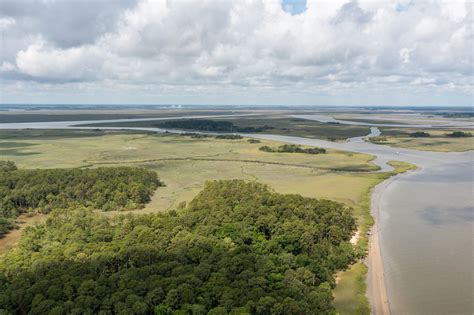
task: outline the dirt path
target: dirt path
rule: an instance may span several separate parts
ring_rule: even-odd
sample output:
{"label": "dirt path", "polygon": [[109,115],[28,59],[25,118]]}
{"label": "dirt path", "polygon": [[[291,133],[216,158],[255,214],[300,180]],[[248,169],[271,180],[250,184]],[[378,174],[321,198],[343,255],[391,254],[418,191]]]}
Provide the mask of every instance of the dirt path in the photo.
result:
{"label": "dirt path", "polygon": [[47,216],[45,215],[36,215],[32,216],[22,215],[16,219],[17,224],[19,228],[11,231],[2,238],[0,238],[0,254],[4,253],[7,249],[14,245],[20,240],[23,230],[28,226],[30,226],[36,223],[40,223],[46,220]]}

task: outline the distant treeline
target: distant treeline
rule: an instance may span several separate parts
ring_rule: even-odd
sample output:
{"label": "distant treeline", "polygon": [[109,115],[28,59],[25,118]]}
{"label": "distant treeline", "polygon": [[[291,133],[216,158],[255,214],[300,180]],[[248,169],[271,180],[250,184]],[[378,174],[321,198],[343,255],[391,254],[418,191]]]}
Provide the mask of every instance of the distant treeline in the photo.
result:
{"label": "distant treeline", "polygon": [[212,135],[208,134],[190,133],[184,133],[180,135],[187,136],[189,136],[194,139],[210,138],[219,139],[238,140],[243,139],[243,137],[237,134],[226,134]]}
{"label": "distant treeline", "polygon": [[111,218],[87,210],[53,211],[45,224],[27,230],[16,249],[0,257],[0,313],[35,314],[272,314],[278,315],[335,314],[331,290],[335,284],[334,276],[337,271],[345,268],[358,257],[349,241],[357,226],[350,209],[337,202],[274,193],[264,185],[236,180],[210,182],[186,208],[161,214],[120,216]]}
{"label": "distant treeline", "polygon": [[12,225],[12,220],[22,213],[29,212],[39,212],[46,213],[54,209],[62,209],[82,206],[106,211],[110,210],[131,209],[138,208],[150,200],[150,197],[156,189],[161,184],[155,172],[141,168],[123,167],[117,167],[90,169],[18,169],[13,162],[0,161],[0,235],[6,232]]}
{"label": "distant treeline", "polygon": [[436,113],[436,115],[442,115],[443,117],[454,118],[469,118],[474,117],[474,112],[472,111],[468,112],[446,112]]}
{"label": "distant treeline", "polygon": [[468,132],[458,131],[454,131],[454,132],[446,134],[449,137],[459,138],[466,137],[472,137],[472,134]]}
{"label": "distant treeline", "polygon": [[[468,137],[472,137],[472,134],[468,132],[458,131],[453,131],[455,132],[447,133],[446,136],[448,137],[457,138]],[[431,136],[429,133],[420,131],[416,131],[418,132],[410,133],[409,136],[415,138],[425,137],[429,137]]]}
{"label": "distant treeline", "polygon": [[301,146],[292,144],[285,144],[275,148],[268,146],[263,146],[258,149],[261,151],[268,152],[289,153],[297,153],[316,154],[323,154],[327,151],[323,148],[311,147],[313,148],[305,148]]}
{"label": "distant treeline", "polygon": [[174,120],[161,122],[155,125],[160,128],[179,129],[184,129],[204,131],[217,132],[261,132],[266,130],[273,129],[273,127],[267,125],[255,127],[253,126],[249,126],[243,127],[234,125],[234,123],[229,121],[212,120],[198,119],[184,119],[182,120]]}
{"label": "distant treeline", "polygon": [[430,134],[426,132],[418,131],[416,132],[410,133],[409,135],[410,137],[417,138],[430,137]]}

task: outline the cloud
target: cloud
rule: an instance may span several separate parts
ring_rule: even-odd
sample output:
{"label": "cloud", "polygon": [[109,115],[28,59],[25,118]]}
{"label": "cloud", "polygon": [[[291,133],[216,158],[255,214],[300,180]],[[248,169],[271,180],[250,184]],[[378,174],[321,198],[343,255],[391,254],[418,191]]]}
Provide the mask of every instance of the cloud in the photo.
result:
{"label": "cloud", "polygon": [[92,82],[96,84],[124,85],[137,90],[147,85],[162,91],[177,86],[182,92],[212,89],[216,92],[220,90],[263,91],[296,87],[304,93],[345,89],[356,90],[406,89],[415,93],[413,86],[435,86],[451,90],[457,88],[468,96],[472,88],[473,54],[472,6],[465,1],[437,1],[423,2],[399,1],[307,1],[305,9],[293,15],[283,3],[256,0],[230,1],[176,1],[170,0],[112,1],[15,1],[7,0],[1,3],[0,27],[3,37],[2,46],[9,46],[1,55],[3,84],[23,78],[41,83]]}
{"label": "cloud", "polygon": [[125,9],[135,6],[135,0],[83,0],[79,1],[61,0],[2,0],[0,11],[1,16],[16,20],[17,31],[29,35],[33,34],[41,36],[58,47],[65,48],[86,44],[90,44],[103,34],[112,30],[115,26],[119,17]]}
{"label": "cloud", "polygon": [[47,46],[44,42],[40,41],[31,45],[25,50],[18,52],[16,59],[16,65],[20,73],[25,74],[33,78],[43,79],[61,82],[90,80],[97,79],[102,74],[101,67],[105,64],[103,60],[106,56],[103,51],[94,46],[84,46],[58,50]]}
{"label": "cloud", "polygon": [[2,31],[2,32],[6,31],[10,28],[15,25],[16,20],[10,17],[3,17],[1,18],[0,19],[0,31]]}

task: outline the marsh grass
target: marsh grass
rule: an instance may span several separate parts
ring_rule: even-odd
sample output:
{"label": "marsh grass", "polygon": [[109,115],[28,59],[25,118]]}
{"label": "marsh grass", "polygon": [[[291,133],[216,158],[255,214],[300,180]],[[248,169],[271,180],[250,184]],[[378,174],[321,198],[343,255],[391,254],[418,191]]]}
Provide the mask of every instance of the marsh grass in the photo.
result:
{"label": "marsh grass", "polygon": [[[12,160],[21,168],[97,167],[107,165],[113,166],[126,165],[140,166],[156,171],[165,185],[157,191],[145,208],[134,213],[154,213],[176,209],[192,199],[203,187],[206,181],[221,179],[242,179],[261,182],[267,184],[277,192],[299,194],[309,197],[330,199],[344,203],[353,208],[361,233],[361,237],[358,246],[362,253],[367,247],[367,232],[373,222],[370,213],[370,191],[375,185],[394,173],[378,173],[368,172],[378,169],[371,162],[373,157],[369,155],[328,149],[326,154],[313,155],[305,154],[266,153],[258,150],[261,145],[278,146],[280,142],[262,140],[258,143],[250,143],[248,139],[232,140],[205,138],[196,139],[186,136],[131,133],[102,133],[98,136],[91,136],[87,133],[82,136],[69,132],[63,139],[57,132],[42,136],[15,138],[13,146],[10,138],[0,138],[0,148],[12,146],[16,149],[34,148],[35,155],[19,155],[12,151],[2,155],[2,159]],[[359,263],[340,275],[340,281],[334,292],[336,308],[343,314],[353,314],[351,310],[365,310],[368,303],[365,296],[365,268]],[[394,163],[399,172],[407,165]],[[113,216],[120,212],[110,211],[107,215]]]}

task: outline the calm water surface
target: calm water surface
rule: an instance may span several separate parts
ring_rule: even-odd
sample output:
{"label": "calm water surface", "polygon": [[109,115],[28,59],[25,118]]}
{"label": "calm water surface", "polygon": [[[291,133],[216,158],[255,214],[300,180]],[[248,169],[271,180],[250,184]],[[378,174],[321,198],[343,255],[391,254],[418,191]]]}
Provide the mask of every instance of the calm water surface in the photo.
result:
{"label": "calm water surface", "polygon": [[383,194],[379,221],[380,227],[380,243],[391,310],[395,314],[472,314],[474,310],[473,305],[473,239],[474,233],[473,188],[472,154],[470,160],[428,168],[401,177],[387,188]]}

